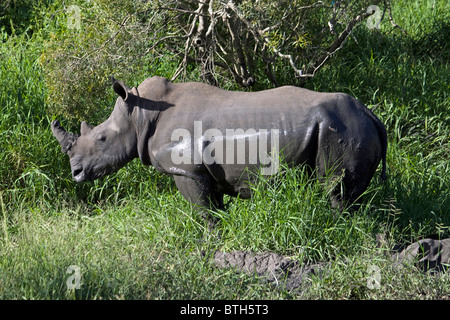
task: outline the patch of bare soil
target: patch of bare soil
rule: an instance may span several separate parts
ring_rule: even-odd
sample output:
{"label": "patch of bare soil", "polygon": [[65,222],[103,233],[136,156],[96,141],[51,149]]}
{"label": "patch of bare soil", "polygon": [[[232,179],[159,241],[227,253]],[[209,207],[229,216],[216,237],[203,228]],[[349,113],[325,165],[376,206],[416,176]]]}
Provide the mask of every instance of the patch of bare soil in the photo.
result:
{"label": "patch of bare soil", "polygon": [[304,266],[300,263],[286,256],[271,252],[255,253],[248,251],[222,252],[218,251],[213,255],[214,263],[221,268],[235,268],[237,272],[244,272],[248,274],[256,274],[263,279],[268,282],[281,287],[289,291],[299,288],[303,284],[305,279],[310,275],[319,272],[323,265],[319,264]]}
{"label": "patch of bare soil", "polygon": [[[213,256],[214,264],[220,268],[233,268],[238,272],[243,272],[250,275],[256,274],[264,280],[288,291],[299,290],[304,283],[307,277],[313,274],[318,274],[326,264],[322,263],[310,265],[303,265],[298,261],[294,260],[289,257],[272,252],[256,253],[248,251],[222,252],[218,250]],[[414,264],[425,272],[429,271],[438,272],[442,272],[447,271],[450,266],[450,238],[442,240],[424,239],[405,247],[396,250],[389,256],[395,266],[400,267],[406,264]]]}

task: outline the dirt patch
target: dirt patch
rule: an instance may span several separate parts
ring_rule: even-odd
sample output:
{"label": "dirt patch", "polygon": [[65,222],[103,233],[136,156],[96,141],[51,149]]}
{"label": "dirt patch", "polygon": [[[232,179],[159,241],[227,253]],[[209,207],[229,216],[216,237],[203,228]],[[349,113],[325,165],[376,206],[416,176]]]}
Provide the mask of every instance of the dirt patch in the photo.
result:
{"label": "dirt patch", "polygon": [[231,267],[236,269],[237,272],[244,272],[247,274],[257,274],[263,280],[290,291],[299,288],[307,277],[312,274],[317,274],[323,266],[322,264],[317,264],[306,266],[301,265],[299,262],[294,260],[289,257],[270,252],[259,253],[255,253],[248,251],[238,251],[226,253],[218,251],[214,255],[213,259],[216,266],[223,268]]}
{"label": "dirt patch", "polygon": [[[298,261],[294,260],[290,257],[271,252],[256,253],[248,251],[225,252],[217,251],[213,256],[214,264],[220,268],[233,268],[238,272],[243,272],[250,275],[257,274],[264,281],[268,282],[286,290],[291,291],[300,289],[310,275],[315,274],[319,274],[326,264],[322,263],[310,265],[303,265]],[[424,239],[405,247],[395,250],[390,255],[390,259],[396,267],[401,267],[405,265],[415,265],[424,271],[440,272],[447,271],[450,266],[450,238],[442,240]]]}

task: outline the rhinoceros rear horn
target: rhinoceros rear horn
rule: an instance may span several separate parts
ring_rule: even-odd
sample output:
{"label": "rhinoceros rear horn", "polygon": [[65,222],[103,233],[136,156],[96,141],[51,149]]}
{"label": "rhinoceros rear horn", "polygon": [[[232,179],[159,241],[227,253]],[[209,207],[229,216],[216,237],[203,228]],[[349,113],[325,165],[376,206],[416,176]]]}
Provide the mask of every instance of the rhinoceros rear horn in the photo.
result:
{"label": "rhinoceros rear horn", "polygon": [[52,132],[53,134],[60,144],[62,148],[63,153],[67,153],[72,147],[73,143],[75,142],[78,137],[78,135],[66,132],[60,124],[58,120],[54,120],[51,124]]}

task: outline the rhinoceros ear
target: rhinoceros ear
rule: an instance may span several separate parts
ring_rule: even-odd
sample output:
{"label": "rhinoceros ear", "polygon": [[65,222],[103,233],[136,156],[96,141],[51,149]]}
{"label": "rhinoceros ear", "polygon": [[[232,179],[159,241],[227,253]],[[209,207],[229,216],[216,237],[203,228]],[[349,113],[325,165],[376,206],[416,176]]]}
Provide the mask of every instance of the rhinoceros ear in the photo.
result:
{"label": "rhinoceros ear", "polygon": [[81,124],[81,135],[85,135],[90,133],[92,130],[93,128],[94,127],[88,124],[84,121]]}
{"label": "rhinoceros ear", "polygon": [[124,83],[124,82],[116,80],[112,77],[113,83],[113,88],[116,93],[126,102],[128,98],[128,90],[129,90],[125,84]]}

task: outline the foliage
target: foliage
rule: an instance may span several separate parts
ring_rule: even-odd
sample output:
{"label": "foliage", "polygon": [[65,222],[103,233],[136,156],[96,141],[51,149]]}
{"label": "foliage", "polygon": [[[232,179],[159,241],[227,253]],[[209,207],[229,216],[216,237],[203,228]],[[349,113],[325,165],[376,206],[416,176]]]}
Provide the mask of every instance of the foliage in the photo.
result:
{"label": "foliage", "polygon": [[36,8],[48,6],[53,0],[4,0],[0,5],[0,30],[4,30],[8,34],[21,34],[26,33],[31,36],[35,27],[35,23],[39,20],[39,12]]}
{"label": "foliage", "polygon": [[[151,16],[139,15],[139,10],[145,10],[145,5],[137,8],[129,1],[118,1],[80,1],[73,4],[76,9],[65,8],[64,10],[50,11],[46,13],[47,19],[51,20],[51,27],[47,30],[49,39],[46,43],[43,53],[40,59],[45,71],[45,79],[49,90],[48,101],[52,113],[59,113],[68,118],[99,120],[92,118],[92,114],[104,115],[110,111],[105,109],[105,95],[111,106],[113,102],[110,87],[110,77],[114,76],[126,81],[131,85],[135,85],[139,80],[152,73],[151,68],[153,56],[145,53],[146,45],[150,40],[148,21],[151,20]],[[56,0],[54,6],[62,6]],[[76,19],[80,19],[79,24],[75,24]]]}
{"label": "foliage", "polygon": [[[392,1],[392,18],[406,33],[391,23],[388,12],[379,29],[368,29],[364,22],[356,25],[346,42],[305,86],[320,91],[342,91],[355,96],[374,110],[386,125],[389,137],[388,158],[388,181],[382,184],[375,176],[360,208],[354,213],[331,211],[322,183],[307,178],[301,168],[284,170],[270,182],[262,178],[254,187],[255,196],[248,200],[227,198],[227,210],[213,213],[220,219],[221,240],[210,236],[204,223],[177,191],[172,180],[135,160],[117,173],[95,182],[78,185],[72,181],[68,161],[50,132],[50,122],[55,116],[62,117],[69,131],[77,131],[79,119],[101,122],[110,111],[114,100],[108,77],[114,75],[132,86],[152,75],[174,76],[184,55],[178,56],[169,49],[169,43],[179,44],[184,54],[187,32],[174,26],[194,18],[187,12],[161,9],[172,1],[73,1],[81,10],[81,29],[68,28],[69,6],[65,1],[10,1],[0,4],[0,81],[2,85],[0,98],[0,298],[16,299],[295,299],[299,298],[352,299],[447,298],[450,287],[448,273],[441,276],[424,275],[412,266],[405,269],[395,269],[384,256],[385,251],[426,237],[441,238],[450,236],[450,169],[449,58],[448,5],[446,1]],[[261,284],[261,279],[238,274],[230,269],[216,269],[204,256],[219,250],[273,251],[292,256],[303,263],[320,261],[328,263],[325,272],[311,278],[301,292],[288,292]],[[296,84],[289,62],[270,51],[288,44],[295,59],[302,59],[300,53],[315,45],[314,22],[319,26],[330,17],[323,7],[310,17],[308,28],[290,34],[287,21],[283,21],[281,29],[268,32],[267,54],[275,58],[272,70],[280,83]],[[260,21],[262,29],[286,13],[271,1],[257,1],[268,8],[266,12],[257,11],[256,2],[239,1],[240,14],[250,21]],[[78,265],[82,273],[82,289],[67,290],[67,267]],[[367,266],[379,266],[381,274],[381,290],[371,290],[366,286]],[[200,80],[203,71],[201,64],[190,61],[177,80]],[[224,87],[235,88],[233,74],[219,68],[214,75]],[[272,86],[260,64],[256,77],[259,88]],[[177,9],[197,7],[199,2],[179,1]],[[380,248],[375,241],[375,234],[383,234],[387,244]],[[308,5],[313,2],[291,2],[290,6]],[[192,47],[188,53],[194,57],[201,52]],[[27,5],[27,14],[23,16],[20,5]],[[216,31],[226,32],[227,28],[218,24]],[[337,33],[346,25],[336,24]]]}
{"label": "foliage", "polygon": [[48,102],[52,113],[59,113],[68,118],[84,119],[105,114],[98,106],[105,96],[110,97],[109,79],[112,75],[135,85],[153,73],[180,80],[199,79],[224,87],[251,86],[260,89],[273,85],[294,84],[304,85],[306,80],[314,76],[345,43],[352,30],[371,14],[366,9],[369,4],[381,4],[381,1],[335,1],[330,5],[322,1],[302,0],[277,2],[271,1],[250,1],[224,2],[212,0],[204,1],[139,1],[131,2],[127,0],[105,1],[76,1],[68,8],[59,0],[52,3],[53,9],[43,13],[48,40],[41,59],[45,72],[49,91]]}
{"label": "foliage", "polygon": [[204,80],[216,85],[221,85],[228,80],[223,75],[229,74],[240,86],[247,87],[256,85],[259,89],[269,84],[277,86],[287,82],[280,80],[280,70],[287,71],[279,65],[289,66],[290,83],[304,84],[307,79],[314,76],[321,67],[344,43],[353,28],[371,14],[365,11],[369,4],[377,5],[381,1],[332,1],[331,4],[322,1],[306,0],[284,1],[230,1],[226,3],[220,1],[209,0],[174,3],[165,0],[160,9],[177,13],[178,17],[176,21],[179,32],[165,41],[170,43],[167,47],[175,53],[180,55],[183,59],[174,77],[185,70],[190,62],[202,67],[201,75]]}

